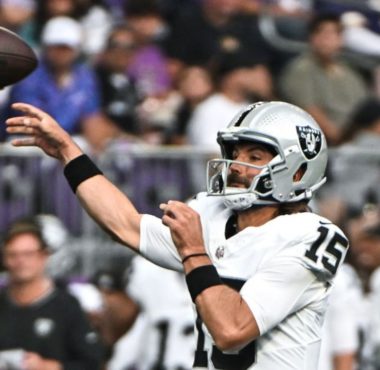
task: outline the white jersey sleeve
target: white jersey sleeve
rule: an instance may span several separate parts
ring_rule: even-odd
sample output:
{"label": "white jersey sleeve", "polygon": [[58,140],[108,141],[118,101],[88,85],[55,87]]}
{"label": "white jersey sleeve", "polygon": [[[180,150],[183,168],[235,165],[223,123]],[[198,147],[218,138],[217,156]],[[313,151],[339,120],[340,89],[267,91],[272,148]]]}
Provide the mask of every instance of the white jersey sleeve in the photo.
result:
{"label": "white jersey sleeve", "polygon": [[169,228],[163,224],[161,220],[157,217],[145,214],[141,219],[140,228],[140,243],[139,250],[140,254],[153,263],[165,268],[178,271],[183,271],[183,267],[178,253],[171,236]]}
{"label": "white jersey sleeve", "polygon": [[[183,266],[180,258],[171,236],[170,229],[162,223],[160,218],[150,215],[144,214],[141,220],[140,227],[140,241],[139,252],[144,257],[155,264],[168,269],[183,272]],[[206,197],[206,193],[199,193],[196,197],[188,202],[188,205],[200,214],[203,223],[204,219],[202,217],[207,209],[210,208],[210,201],[214,202],[216,201]],[[204,239],[207,240],[206,232],[203,228]],[[199,202],[200,198],[204,201]]]}

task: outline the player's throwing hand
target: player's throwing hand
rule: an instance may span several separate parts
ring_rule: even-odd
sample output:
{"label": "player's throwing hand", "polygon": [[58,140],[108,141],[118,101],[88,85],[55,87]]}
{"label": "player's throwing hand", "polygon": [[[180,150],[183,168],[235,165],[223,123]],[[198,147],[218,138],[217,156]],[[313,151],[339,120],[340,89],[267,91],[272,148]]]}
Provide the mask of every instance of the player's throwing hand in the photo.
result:
{"label": "player's throwing hand", "polygon": [[11,143],[15,146],[36,146],[41,148],[45,153],[66,163],[76,156],[81,154],[81,150],[74,142],[68,133],[64,131],[61,127],[51,116],[39,109],[29,104],[21,103],[14,103],[11,108],[20,111],[25,115],[10,118],[6,120],[7,132],[11,134],[16,134],[27,135],[24,137],[13,139]]}
{"label": "player's throwing hand", "polygon": [[164,213],[162,220],[163,224],[170,228],[171,234],[180,256],[183,258],[194,253],[204,253],[205,251],[201,224],[199,214],[189,206],[181,202],[170,200],[167,204],[163,203],[160,206]]}

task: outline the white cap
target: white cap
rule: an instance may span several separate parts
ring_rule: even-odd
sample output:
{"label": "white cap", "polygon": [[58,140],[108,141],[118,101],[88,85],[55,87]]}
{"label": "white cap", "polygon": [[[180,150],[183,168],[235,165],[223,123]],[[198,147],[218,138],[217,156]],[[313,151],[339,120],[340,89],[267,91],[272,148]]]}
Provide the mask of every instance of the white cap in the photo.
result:
{"label": "white cap", "polygon": [[356,11],[346,11],[348,12],[344,12],[341,16],[341,20],[342,22],[345,27],[365,27],[365,26],[367,22],[366,17],[362,14]]}
{"label": "white cap", "polygon": [[73,19],[68,17],[60,16],[51,19],[47,22],[43,30],[42,35],[42,44],[46,46],[57,45],[65,45],[76,49],[80,47],[82,42],[82,29],[80,23]]}

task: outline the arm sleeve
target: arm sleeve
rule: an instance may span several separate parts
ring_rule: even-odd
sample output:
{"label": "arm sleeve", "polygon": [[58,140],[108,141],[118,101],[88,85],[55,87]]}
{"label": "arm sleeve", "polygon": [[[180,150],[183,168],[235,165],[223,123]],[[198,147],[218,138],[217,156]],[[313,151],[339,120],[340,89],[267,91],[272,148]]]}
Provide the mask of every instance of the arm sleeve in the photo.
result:
{"label": "arm sleeve", "polygon": [[303,307],[310,302],[315,293],[314,288],[316,280],[315,274],[304,266],[299,258],[286,256],[277,256],[245,283],[241,291],[241,295],[250,308],[257,323],[261,334],[262,335],[277,325],[285,318]]}
{"label": "arm sleeve", "polygon": [[165,268],[177,271],[183,271],[183,267],[179,256],[171,236],[169,228],[162,224],[161,219],[150,215],[143,215],[140,226],[140,246],[139,250],[142,256],[155,264]]}
{"label": "arm sleeve", "polygon": [[65,309],[67,316],[67,329],[66,346],[68,347],[69,359],[63,362],[63,366],[64,370],[100,370],[102,363],[104,350],[102,345],[100,343],[97,335],[90,327],[89,323],[86,318],[84,313],[81,309],[79,304],[75,298],[71,297],[70,301]]}

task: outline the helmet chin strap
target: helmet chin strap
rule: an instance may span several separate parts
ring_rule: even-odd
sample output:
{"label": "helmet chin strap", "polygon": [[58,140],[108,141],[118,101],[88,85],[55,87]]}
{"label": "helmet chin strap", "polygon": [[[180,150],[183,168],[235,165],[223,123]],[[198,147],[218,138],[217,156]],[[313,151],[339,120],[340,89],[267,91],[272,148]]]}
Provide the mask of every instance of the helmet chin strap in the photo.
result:
{"label": "helmet chin strap", "polygon": [[225,195],[223,200],[226,207],[232,210],[237,211],[241,211],[246,210],[254,206],[279,204],[279,202],[275,201],[263,200],[259,199],[256,194],[252,193],[241,193],[239,194],[231,194]]}
{"label": "helmet chin strap", "polygon": [[[245,193],[239,193],[240,189],[236,188],[229,188],[230,191],[236,191],[233,193],[223,195],[223,200],[226,207],[232,210],[237,211],[243,211],[255,206],[271,205],[284,203],[279,201],[273,200],[267,200],[261,199],[258,195],[251,192]],[[326,182],[326,177],[313,186],[305,191],[297,197],[288,202],[296,202],[301,200],[310,199],[312,196],[313,192],[319,188]]]}

